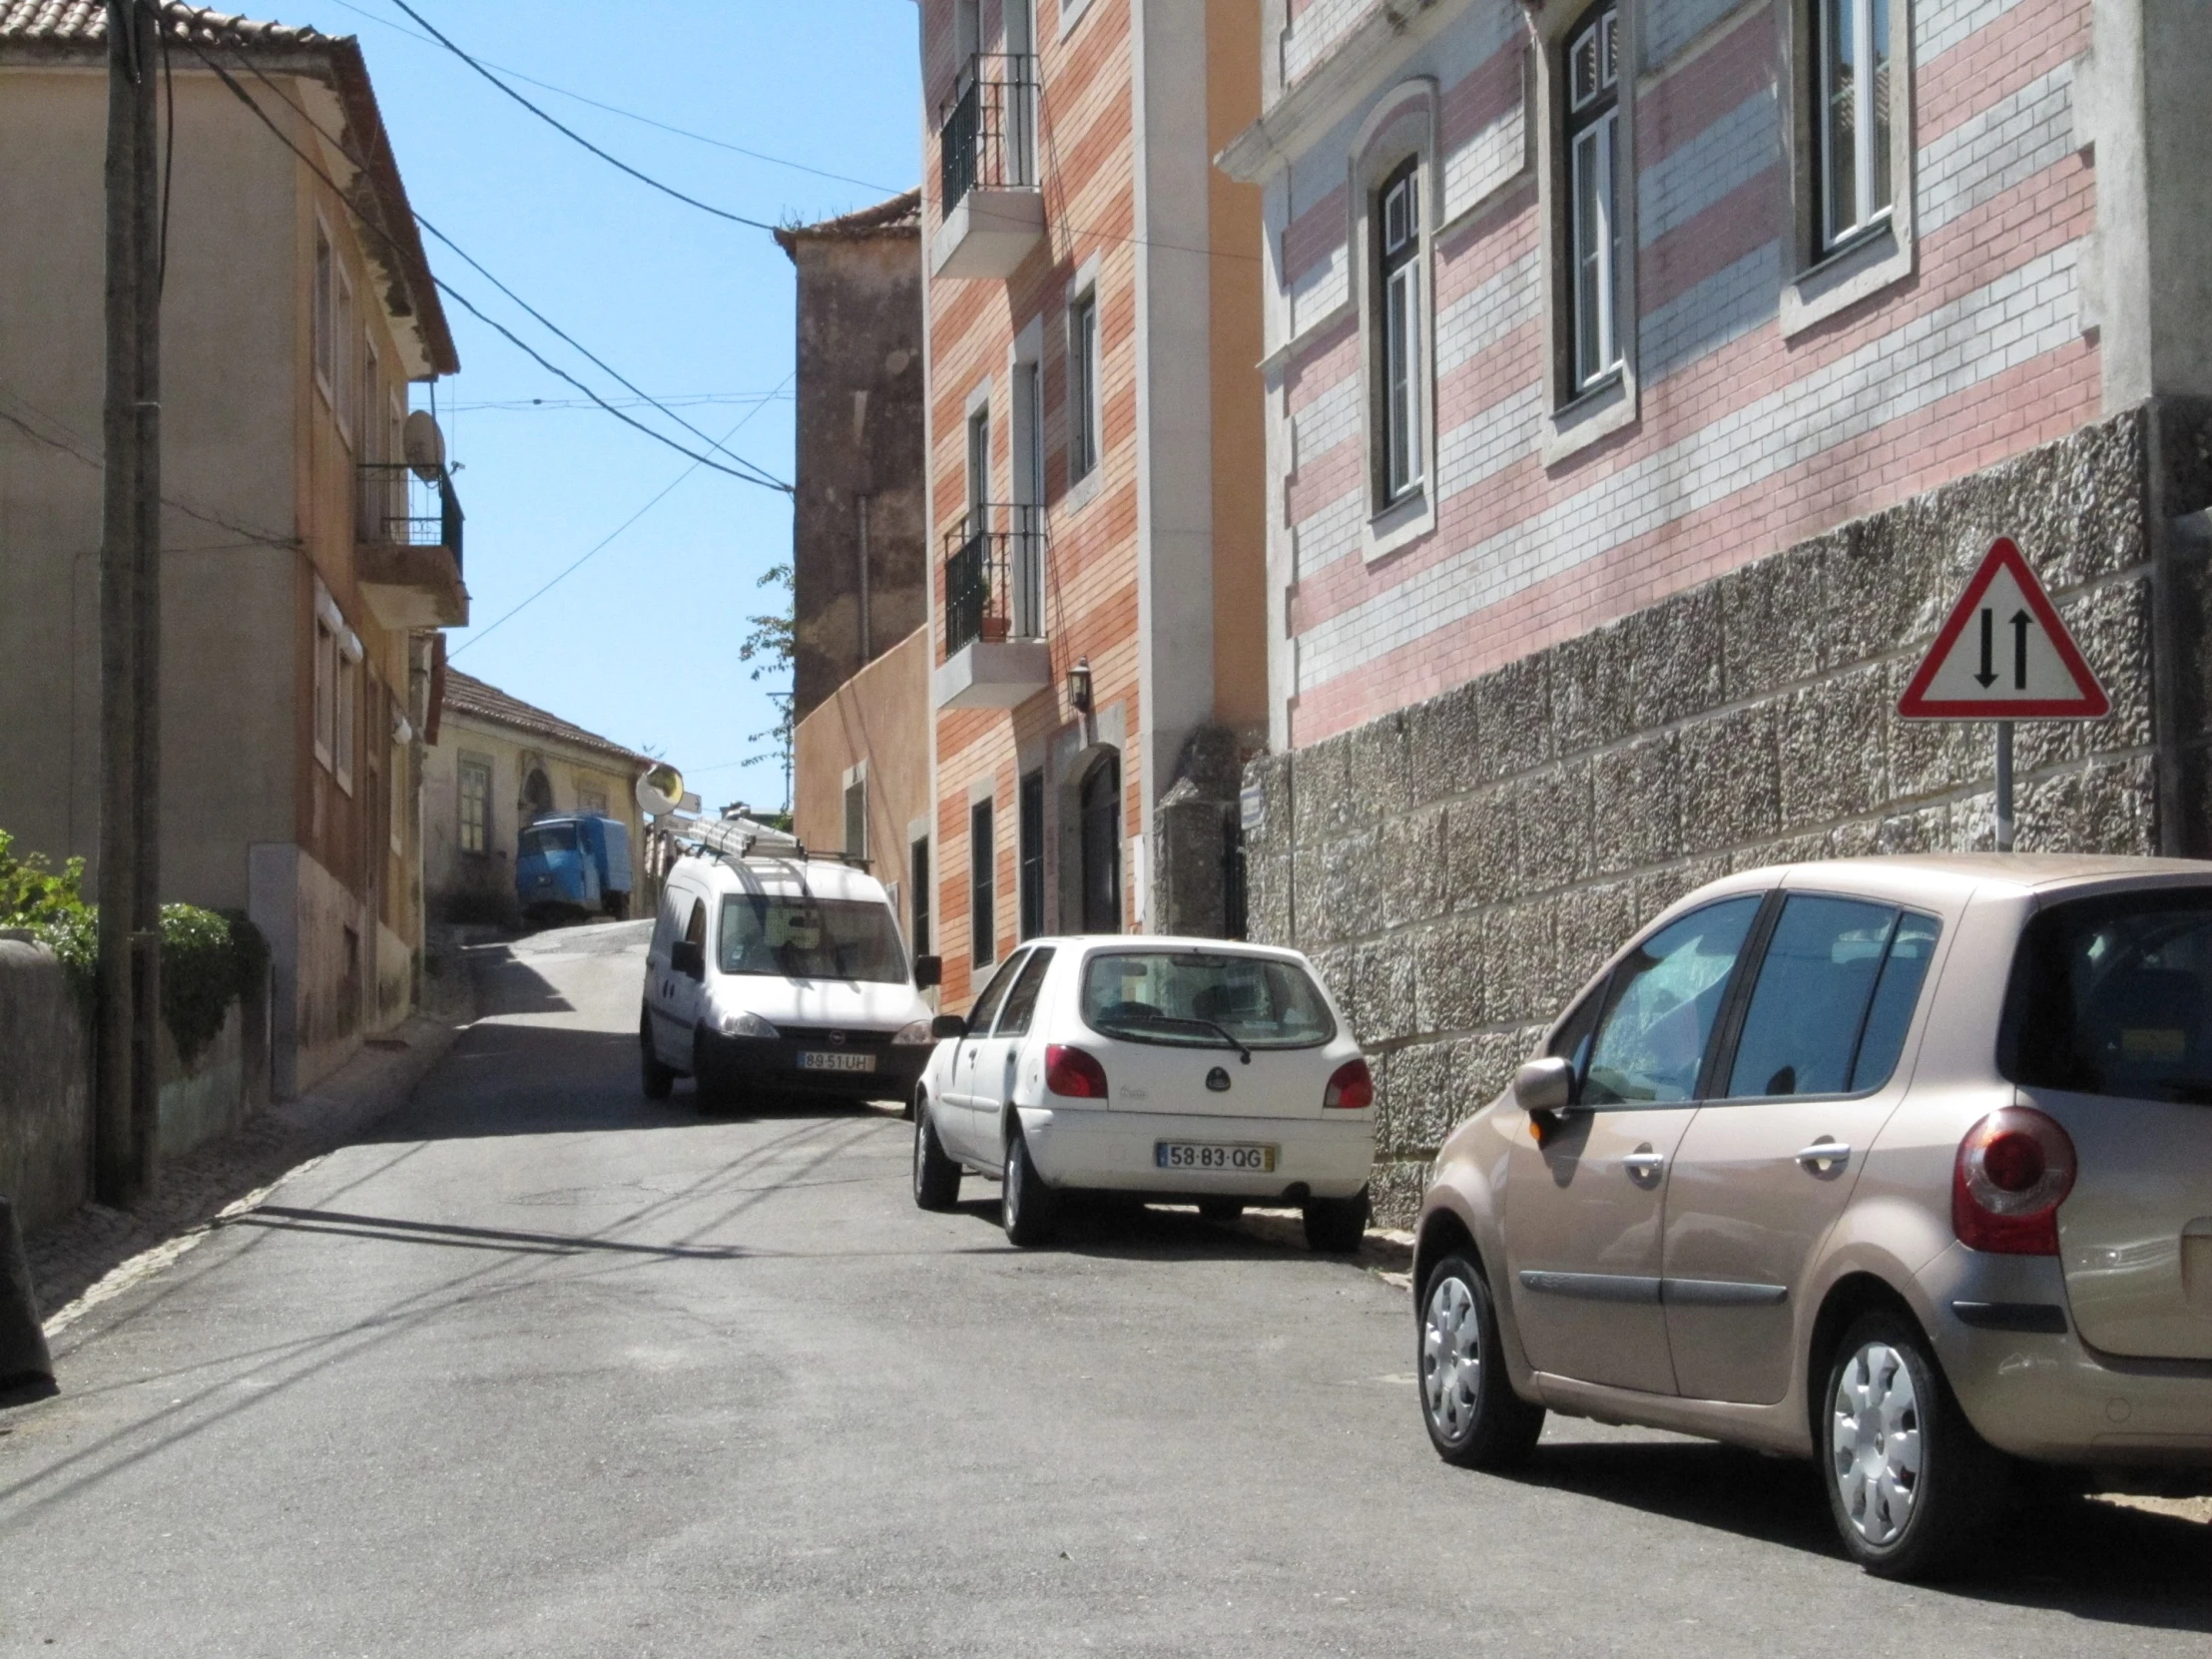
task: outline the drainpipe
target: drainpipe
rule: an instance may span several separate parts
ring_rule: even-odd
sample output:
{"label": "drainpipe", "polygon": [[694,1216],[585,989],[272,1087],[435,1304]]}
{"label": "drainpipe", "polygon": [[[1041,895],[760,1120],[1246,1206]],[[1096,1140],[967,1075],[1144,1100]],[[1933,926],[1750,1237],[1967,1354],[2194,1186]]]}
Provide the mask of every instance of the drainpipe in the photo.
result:
{"label": "drainpipe", "polygon": [[855,496],[857,520],[858,607],[859,666],[865,667],[872,659],[869,605],[870,599],[869,495],[863,493]]}

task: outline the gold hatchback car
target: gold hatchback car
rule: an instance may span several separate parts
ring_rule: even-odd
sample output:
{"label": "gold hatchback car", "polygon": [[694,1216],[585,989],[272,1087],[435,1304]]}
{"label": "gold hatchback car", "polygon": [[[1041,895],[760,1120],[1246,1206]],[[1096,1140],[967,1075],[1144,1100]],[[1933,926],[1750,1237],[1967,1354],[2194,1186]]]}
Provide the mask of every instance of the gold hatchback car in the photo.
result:
{"label": "gold hatchback car", "polygon": [[1928,1577],[1962,1564],[2023,1463],[2051,1466],[2110,1490],[2212,1491],[2212,864],[2119,857],[1962,855],[1862,858],[1749,871],[1708,885],[1668,909],[1584,988],[1504,1095],[1462,1126],[1441,1149],[1422,1208],[1414,1272],[1422,1413],[1438,1452],[1470,1467],[1502,1467],[1531,1455],[1546,1410],[1685,1432],[1818,1461],[1846,1550],[1872,1572]]}

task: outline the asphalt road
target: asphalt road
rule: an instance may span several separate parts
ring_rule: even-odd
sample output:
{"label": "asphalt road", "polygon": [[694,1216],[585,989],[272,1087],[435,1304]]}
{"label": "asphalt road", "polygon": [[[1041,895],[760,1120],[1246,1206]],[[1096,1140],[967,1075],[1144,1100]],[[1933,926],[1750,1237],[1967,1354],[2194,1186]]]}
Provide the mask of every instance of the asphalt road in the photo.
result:
{"label": "asphalt road", "polygon": [[136,1655],[580,1655],[1582,1653],[1761,1655],[2204,1653],[2212,1619],[2212,1527],[2082,1500],[2024,1516],[1991,1575],[1938,1590],[1865,1578],[1837,1556],[1811,1469],[1651,1433],[1556,1421],[1526,1479],[1473,1476],[1435,1460],[1416,1420],[1406,1293],[1372,1273],[1180,1211],[1085,1225],[1051,1253],[1010,1252],[981,1185],[962,1214],[924,1216],[906,1196],[907,1126],[883,1111],[803,1108],[703,1120],[688,1095],[649,1107],[634,1080],[642,922],[538,935],[485,965],[486,1016],[377,1135],[295,1174],[255,1211],[64,1334],[61,1398],[0,1416],[0,1653]]}

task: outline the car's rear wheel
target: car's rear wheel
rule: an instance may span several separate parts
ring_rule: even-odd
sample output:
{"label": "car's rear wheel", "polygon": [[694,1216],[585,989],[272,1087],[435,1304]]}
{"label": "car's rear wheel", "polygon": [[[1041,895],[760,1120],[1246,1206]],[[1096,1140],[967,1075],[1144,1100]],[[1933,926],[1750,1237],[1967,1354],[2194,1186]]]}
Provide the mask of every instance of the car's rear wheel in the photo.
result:
{"label": "car's rear wheel", "polygon": [[1821,1426],[1831,1510],[1847,1552],[1872,1574],[1903,1579],[1931,1579],[1953,1573],[1970,1562],[2001,1510],[2010,1480],[2009,1460],[1980,1438],[1965,1418],[1915,1323],[1900,1313],[1881,1310],[1863,1317],[1849,1330],[1829,1369]]}
{"label": "car's rear wheel", "polygon": [[917,1095],[914,1108],[915,1127],[912,1178],[914,1201],[919,1209],[936,1212],[949,1211],[956,1206],[962,1178],[962,1167],[944,1152],[929,1112],[926,1097]]}
{"label": "car's rear wheel", "polygon": [[1422,1413],[1431,1442],[1444,1459],[1470,1468],[1503,1469],[1525,1462],[1535,1446],[1544,1421],[1544,1408],[1521,1399],[1513,1390],[1501,1361],[1497,1322],[1486,1280],[1468,1255],[1456,1253],[1444,1257],[1430,1272],[1422,1295],[1417,1358]]}
{"label": "car's rear wheel", "polygon": [[1310,1248],[1321,1253],[1350,1254],[1358,1251],[1363,1243],[1370,1215],[1369,1192],[1365,1188],[1350,1198],[1309,1198],[1303,1206],[1304,1229]]}
{"label": "car's rear wheel", "polygon": [[1002,1189],[1002,1224],[1009,1241],[1017,1247],[1033,1247],[1049,1242],[1057,1226],[1058,1197],[1037,1172],[1018,1127],[1011,1133],[1006,1150]]}
{"label": "car's rear wheel", "polygon": [[649,1015],[642,1015],[640,1033],[642,1090],[646,1099],[653,1101],[666,1101],[672,1094],[676,1073],[659,1060],[654,1049]]}

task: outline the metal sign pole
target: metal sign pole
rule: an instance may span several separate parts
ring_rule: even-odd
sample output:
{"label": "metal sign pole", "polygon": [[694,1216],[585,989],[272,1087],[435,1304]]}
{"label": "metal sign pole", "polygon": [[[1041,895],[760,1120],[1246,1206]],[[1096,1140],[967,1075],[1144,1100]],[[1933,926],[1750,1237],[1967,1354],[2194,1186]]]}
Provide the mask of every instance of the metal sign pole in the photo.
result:
{"label": "metal sign pole", "polygon": [[2013,850],[2014,833],[2013,787],[2013,723],[2009,721],[1996,722],[1995,805],[1995,851],[2006,852]]}

